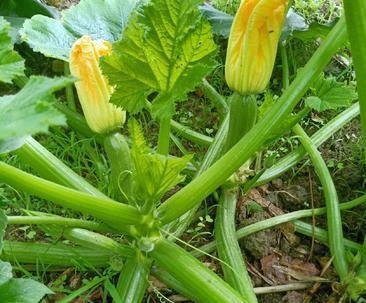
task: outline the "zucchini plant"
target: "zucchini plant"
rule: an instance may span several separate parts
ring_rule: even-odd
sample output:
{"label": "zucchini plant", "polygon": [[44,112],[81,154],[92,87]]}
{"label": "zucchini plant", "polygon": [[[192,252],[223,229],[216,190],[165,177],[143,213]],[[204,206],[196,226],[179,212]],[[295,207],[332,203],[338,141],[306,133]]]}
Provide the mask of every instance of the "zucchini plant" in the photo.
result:
{"label": "zucchini plant", "polygon": [[[350,105],[357,97],[353,90],[321,74],[329,62],[347,40],[345,17],[339,20],[307,63],[290,82],[285,41],[280,40],[289,5],[288,0],[244,0],[233,19],[226,53],[225,76],[228,87],[234,92],[227,98],[221,96],[205,79],[218,65],[216,59],[218,51],[211,25],[201,10],[208,11],[202,0],[152,0],[148,1],[84,0],[68,10],[59,19],[46,7],[37,3],[36,7],[45,13],[25,20],[19,35],[34,51],[64,62],[65,77],[24,76],[24,60],[14,49],[9,33],[10,24],[0,17],[0,82],[14,83],[21,89],[15,94],[0,97],[0,153],[12,153],[33,169],[30,173],[11,165],[5,160],[0,162],[0,182],[18,190],[81,214],[83,220],[36,211],[24,211],[22,216],[7,216],[4,211],[0,211],[0,258],[13,264],[67,266],[77,263],[87,267],[107,267],[113,258],[123,261],[114,286],[109,276],[96,279],[84,287],[85,291],[103,283],[115,303],[142,303],[151,274],[195,302],[232,303],[259,302],[236,239],[285,222],[294,221],[297,231],[307,234],[312,228],[297,219],[315,215],[327,214],[328,232],[318,229],[314,234],[318,239],[329,244],[335,268],[345,288],[357,279],[359,287],[349,287],[351,296],[356,299],[364,290],[362,264],[357,276],[349,267],[345,249],[364,251],[359,244],[344,240],[341,223],[341,211],[365,203],[365,196],[345,204],[339,204],[333,180],[317,147],[360,113],[358,104]],[[326,208],[286,214],[235,231],[235,212],[239,192],[267,182],[282,174],[299,162],[308,153],[324,189]],[[47,132],[50,126],[67,124],[82,137],[93,137],[104,150],[110,170],[111,192],[103,192],[89,183],[46,149],[31,135]],[[220,194],[215,223],[215,242],[202,247],[198,252],[210,252],[216,249],[223,272],[222,278],[199,260],[197,251],[188,251],[176,242],[192,221],[202,201],[214,193]],[[196,132],[173,120],[178,102],[184,102],[197,86],[202,86],[204,92],[212,101],[221,116],[219,129],[214,139]],[[270,168],[254,170],[253,165],[267,145],[292,129],[303,145]],[[35,243],[4,240],[6,225],[36,225],[56,240],[64,238],[74,245]],[[297,122],[312,109],[320,110],[342,107],[348,107],[310,138]],[[271,98],[260,106],[256,96],[268,88],[280,43],[284,92],[275,103]],[[208,149],[202,161],[196,165],[191,154],[180,157],[170,155],[172,132]],[[160,125],[156,147],[149,145],[139,121],[142,113],[147,113]],[[0,296],[23,282],[12,278],[10,264],[0,261],[0,270],[6,277],[0,276]],[[302,114],[291,114],[310,88],[315,95],[307,98]],[[57,99],[53,93],[61,89],[66,89],[66,103]],[[350,38],[361,63],[357,38]],[[51,293],[49,289],[36,284],[42,296]],[[183,188],[171,195],[166,194],[179,185]],[[41,296],[20,302],[39,302]],[[72,84],[76,88],[79,104],[75,98]],[[69,302],[74,296],[70,295],[61,302]],[[15,302],[6,297],[0,302]],[[358,8],[348,4],[350,12]]]}

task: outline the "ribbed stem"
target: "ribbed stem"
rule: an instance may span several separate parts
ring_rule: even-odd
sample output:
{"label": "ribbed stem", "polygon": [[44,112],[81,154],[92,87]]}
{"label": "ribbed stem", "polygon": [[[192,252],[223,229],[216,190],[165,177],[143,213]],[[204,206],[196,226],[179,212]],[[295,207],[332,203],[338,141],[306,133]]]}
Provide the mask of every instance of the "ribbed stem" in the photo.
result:
{"label": "ribbed stem", "polygon": [[[118,293],[119,293],[121,298],[121,302],[126,303],[137,303],[142,302],[148,283],[151,265],[151,260],[139,252],[133,257],[127,259],[120,274],[117,286]],[[118,303],[115,300],[114,303]]]}
{"label": "ribbed stem", "polygon": [[[359,104],[355,103],[349,108],[344,111],[338,115],[330,121],[324,126],[315,133],[311,138],[312,141],[315,146],[318,147],[327,140],[334,134],[352,120],[359,115]],[[263,173],[254,185],[257,186],[268,183],[270,181],[280,176],[287,171],[293,167],[299,162],[306,156],[306,151],[303,146],[299,146],[299,147],[277,162]]]}
{"label": "ribbed stem", "polygon": [[356,71],[357,81],[357,86],[361,111],[362,133],[363,135],[364,145],[366,145],[366,43],[365,45],[366,37],[366,1],[362,0],[343,0],[349,39],[351,44],[351,46],[353,63]]}
{"label": "ribbed stem", "polygon": [[268,112],[262,120],[258,122],[248,134],[243,138],[218,161],[200,176],[195,179],[185,187],[162,204],[158,210],[158,214],[163,223],[167,223],[179,217],[186,212],[197,205],[223,183],[244,163],[257,151],[260,149],[275,127],[288,116],[304,94],[329,61],[333,55],[344,42],[346,38],[345,23],[342,18],[333,29],[320,47],[306,65],[300,72],[289,88]]}
{"label": "ribbed stem", "polygon": [[[236,231],[236,237],[238,240],[246,237],[252,234],[283,224],[287,222],[291,222],[298,219],[321,215],[326,214],[327,210],[324,206],[324,208],[301,210],[281,215],[257,222],[247,226],[241,228]],[[349,202],[344,203],[340,204],[341,211],[350,209],[366,203],[366,195],[362,196]],[[203,252],[210,253],[216,249],[216,241],[213,241],[201,247],[198,250],[192,251],[192,254],[197,257],[203,256]]]}
{"label": "ribbed stem", "polygon": [[215,225],[215,235],[217,246],[218,257],[224,262],[220,264],[224,273],[225,282],[226,281],[245,298],[248,303],[254,303],[258,302],[253,288],[252,282],[249,275],[236,237],[235,218],[235,214],[237,202],[238,188],[228,189],[224,190],[221,196],[217,210]]}
{"label": "ribbed stem", "polygon": [[127,202],[131,192],[131,179],[132,165],[130,151],[128,144],[125,138],[122,134],[118,133],[108,135],[105,139],[104,144],[105,148],[108,158],[111,171],[110,177],[112,185],[113,190],[114,198],[120,201]]}
{"label": "ribbed stem", "polygon": [[60,184],[89,194],[98,197],[107,198],[104,194],[86,181],[85,179],[78,175],[33,138],[31,137],[27,139],[22,147],[15,152],[20,158],[24,162],[31,166],[34,170],[44,178]]}
{"label": "ribbed stem", "polygon": [[199,260],[193,257],[183,249],[175,244],[162,238],[155,243],[155,248],[150,254],[155,260],[157,265],[170,274],[173,278],[177,280],[187,289],[189,289],[193,297],[197,299],[196,303],[245,303],[244,299],[233,289],[213,272],[202,264]]}
{"label": "ribbed stem", "polygon": [[320,152],[316,148],[309,137],[299,125],[298,125],[293,128],[296,135],[298,135],[301,142],[308,154],[313,164],[322,186],[325,198],[327,213],[327,224],[329,232],[329,244],[331,253],[334,258],[334,265],[340,277],[341,282],[343,282],[347,279],[348,273],[348,266],[346,257],[343,237],[342,222],[337,193],[336,189],[329,171],[325,162],[321,156]]}
{"label": "ribbed stem", "polygon": [[170,118],[167,118],[160,121],[160,126],[158,140],[158,145],[157,150],[159,154],[164,155],[168,155],[169,153],[169,149],[170,135],[169,137],[170,129]]}
{"label": "ribbed stem", "polygon": [[94,197],[88,194],[71,189],[34,176],[1,162],[0,163],[0,181],[5,183],[19,190],[23,190],[29,193],[53,202],[62,206],[71,208],[94,216],[102,220],[107,224],[123,232],[129,232],[129,227],[125,225],[133,224],[137,224],[141,223],[143,219],[137,209],[122,204],[107,198]]}

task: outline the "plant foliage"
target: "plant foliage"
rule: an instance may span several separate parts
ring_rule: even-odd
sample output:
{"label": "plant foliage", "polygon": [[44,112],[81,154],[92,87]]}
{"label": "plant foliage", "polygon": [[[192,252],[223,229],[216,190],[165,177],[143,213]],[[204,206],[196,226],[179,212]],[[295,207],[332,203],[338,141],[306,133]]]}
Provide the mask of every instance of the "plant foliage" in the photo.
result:
{"label": "plant foliage", "polygon": [[24,61],[20,55],[13,50],[13,45],[11,39],[9,35],[10,27],[8,22],[2,17],[0,17],[0,82],[11,83],[15,76],[22,76],[24,73]]}
{"label": "plant foliage", "polygon": [[120,38],[121,34],[129,19],[131,13],[139,1],[137,0],[83,0],[78,4],[63,12],[63,18],[59,20],[40,15],[35,16],[25,22],[22,32],[22,39],[28,43],[35,51],[40,52],[46,56],[67,61],[68,61],[70,49],[75,41],[83,35],[89,35],[95,40],[102,39],[111,42],[113,42]]}
{"label": "plant foliage", "polygon": [[152,109],[154,117],[162,119],[172,116],[175,110],[174,101],[186,99],[187,92],[192,91],[201,81],[216,65],[214,58],[216,47],[213,40],[211,28],[207,20],[202,17],[197,7],[202,1],[198,0],[174,1],[152,0],[144,7],[142,12],[134,17],[126,28],[123,38],[115,44],[112,55],[105,58],[103,66],[105,72],[113,85],[118,85],[111,102],[126,109],[132,113],[136,113],[146,106],[146,98],[153,93],[159,94],[154,100]]}

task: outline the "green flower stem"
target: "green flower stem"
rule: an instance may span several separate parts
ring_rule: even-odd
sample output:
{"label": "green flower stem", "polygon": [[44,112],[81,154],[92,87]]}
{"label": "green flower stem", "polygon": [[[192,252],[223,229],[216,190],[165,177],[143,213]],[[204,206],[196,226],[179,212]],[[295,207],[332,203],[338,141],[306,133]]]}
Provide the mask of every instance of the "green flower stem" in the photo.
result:
{"label": "green flower stem", "polygon": [[332,30],[319,48],[298,75],[282,96],[266,114],[264,118],[260,121],[231,149],[219,160],[200,176],[196,178],[185,187],[162,204],[158,210],[158,214],[163,224],[169,223],[200,203],[203,199],[209,195],[222,184],[244,163],[261,148],[275,127],[289,115],[313,82],[346,39],[346,31],[343,17]]}
{"label": "green flower stem", "polygon": [[19,190],[23,190],[29,193],[53,202],[62,206],[66,207],[92,215],[122,232],[129,232],[129,227],[125,225],[133,224],[138,224],[144,221],[137,209],[120,203],[107,198],[95,197],[88,194],[71,189],[34,176],[1,162],[0,163],[0,182],[3,182]]}
{"label": "green flower stem", "polygon": [[[118,281],[117,288],[119,294],[121,298],[121,302],[126,303],[138,303],[142,302],[149,280],[148,281],[152,260],[138,252],[134,257],[128,258],[124,265]],[[115,300],[114,303],[118,303]]]}
{"label": "green flower stem", "polygon": [[171,124],[171,128],[175,133],[184,138],[194,143],[203,147],[209,147],[211,144],[213,140],[212,138],[194,131],[187,127],[173,120],[170,121]]}
{"label": "green flower stem", "polygon": [[361,111],[362,133],[365,146],[366,144],[366,43],[365,45],[366,37],[366,2],[363,0],[345,0],[343,1],[349,38],[351,45],[353,63],[356,71],[358,92]]}
{"label": "green flower stem", "polygon": [[199,260],[195,258],[180,247],[170,241],[163,239],[159,239],[155,244],[155,248],[150,254],[154,259],[159,267],[168,272],[172,277],[180,282],[187,289],[189,289],[193,297],[198,300],[195,302],[206,303],[245,303],[244,299],[233,289],[213,272],[202,264]]}
{"label": "green flower stem", "polygon": [[[241,228],[236,231],[236,235],[237,241],[250,235],[285,223],[294,221],[297,222],[301,222],[296,220],[309,217],[322,215],[326,214],[327,210],[324,206],[324,208],[301,210],[281,215],[274,217],[258,222],[252,224]],[[366,203],[366,194],[356,199],[345,203],[340,204],[340,208],[342,211],[350,209]],[[216,240],[209,243],[192,252],[195,257],[200,257],[205,253],[209,253],[213,252],[216,248]]]}
{"label": "green flower stem", "polygon": [[26,140],[24,145],[15,152],[21,159],[21,160],[29,165],[38,173],[43,177],[49,180],[63,185],[89,194],[98,197],[107,198],[104,194],[90,184],[83,178],[78,175],[39,143],[31,137]]}
{"label": "green flower stem", "polygon": [[[314,145],[318,147],[327,140],[335,133],[359,115],[359,104],[355,102],[352,106],[345,110],[330,121],[313,135],[311,139]],[[257,186],[265,184],[276,178],[277,178],[290,169],[303,159],[307,155],[306,151],[304,147],[300,146],[283,158],[278,161],[272,166],[263,173],[257,181],[254,186]]]}
{"label": "green flower stem", "polygon": [[217,211],[215,223],[215,237],[216,239],[218,256],[223,262],[221,265],[224,275],[226,281],[245,298],[246,302],[250,303],[254,303],[258,302],[253,288],[252,282],[249,275],[236,237],[235,222],[235,215],[238,193],[238,188],[232,189],[224,189],[220,199]]}
{"label": "green flower stem", "polygon": [[125,138],[122,134],[118,133],[114,133],[109,135],[105,138],[104,145],[108,158],[111,171],[110,177],[113,189],[113,197],[119,201],[128,202],[128,197],[130,196],[131,188],[131,180],[132,162],[130,153],[130,149],[127,142]]}
{"label": "green flower stem", "polygon": [[[65,87],[66,93],[66,98],[68,106],[72,111],[76,111],[76,105],[74,92],[73,87],[73,85],[69,85]],[[65,76],[70,76],[69,62],[64,62],[64,72]]]}
{"label": "green flower stem", "polygon": [[205,79],[203,79],[201,87],[203,91],[205,96],[212,101],[217,110],[221,117],[225,117],[225,116],[228,111],[228,105],[226,102],[225,98],[217,92],[213,86]]}
{"label": "green flower stem", "polygon": [[112,258],[114,253],[101,250],[69,246],[61,244],[32,243],[28,242],[18,242],[5,240],[3,250],[1,255],[1,259],[16,264],[20,263],[23,264],[37,264],[40,266],[46,266],[50,265],[59,266],[67,266],[67,267],[79,264],[83,265],[88,268],[99,267],[104,267],[108,266],[111,256]]}
{"label": "green flower stem", "polygon": [[170,123],[171,118],[167,118],[161,121],[160,122],[160,126],[158,140],[157,152],[162,155],[167,155],[169,154],[170,128],[171,130]]}
{"label": "green flower stem", "polygon": [[321,155],[308,136],[300,126],[296,125],[293,129],[296,135],[298,135],[301,142],[311,159],[322,186],[325,198],[327,213],[327,222],[329,233],[329,244],[331,253],[334,258],[334,265],[340,277],[341,282],[343,282],[347,279],[348,269],[343,239],[342,220],[339,205],[337,192],[331,176],[326,164]]}
{"label": "green flower stem", "polygon": [[88,229],[103,232],[113,232],[114,230],[105,225],[101,223],[96,222],[77,219],[63,218],[64,217],[54,216],[7,216],[8,221],[7,223],[11,225],[59,225],[65,227],[75,227]]}

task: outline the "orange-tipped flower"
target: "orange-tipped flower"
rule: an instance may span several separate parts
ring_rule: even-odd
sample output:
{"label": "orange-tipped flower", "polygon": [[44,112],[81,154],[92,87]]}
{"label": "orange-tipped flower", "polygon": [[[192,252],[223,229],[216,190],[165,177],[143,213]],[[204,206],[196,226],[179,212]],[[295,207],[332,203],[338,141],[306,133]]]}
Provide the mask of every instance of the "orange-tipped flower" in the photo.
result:
{"label": "orange-tipped flower", "polygon": [[243,95],[259,93],[263,91],[269,82],[272,72],[274,64],[279,40],[287,8],[288,0],[243,0],[233,22],[229,39],[226,62],[225,78],[230,88]]}
{"label": "orange-tipped flower", "polygon": [[87,123],[92,130],[98,133],[103,133],[113,131],[122,125],[125,121],[126,115],[124,111],[109,102],[113,89],[108,83],[107,78],[103,75],[99,65],[100,57],[111,54],[112,48],[111,43],[104,41],[92,41],[91,37],[84,36],[75,42],[72,48],[70,56],[70,68],[71,74],[79,79],[75,84],[79,98]]}

